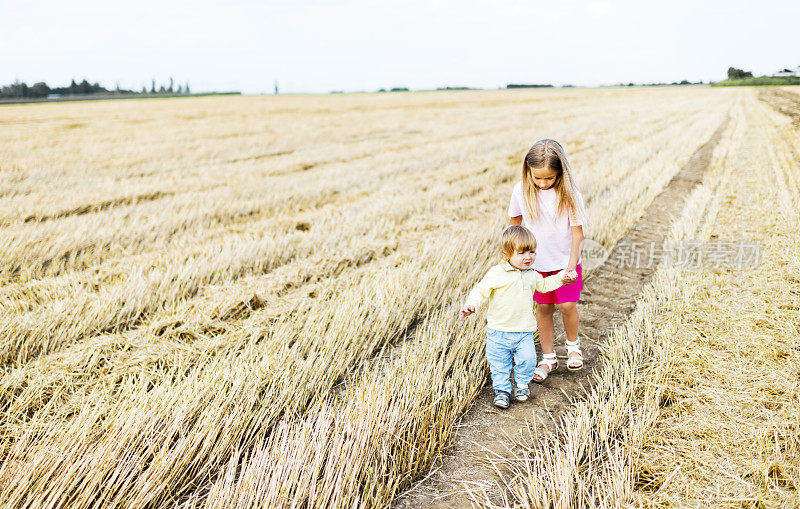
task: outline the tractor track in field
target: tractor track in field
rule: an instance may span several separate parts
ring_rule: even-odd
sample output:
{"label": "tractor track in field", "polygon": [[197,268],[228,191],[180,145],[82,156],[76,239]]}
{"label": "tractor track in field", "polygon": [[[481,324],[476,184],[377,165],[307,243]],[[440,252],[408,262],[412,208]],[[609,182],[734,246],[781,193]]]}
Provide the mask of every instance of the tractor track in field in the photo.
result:
{"label": "tractor track in field", "polygon": [[[522,437],[528,423],[538,420],[552,427],[570,406],[570,400],[581,395],[584,389],[592,380],[592,371],[599,366],[601,354],[600,344],[604,343],[615,328],[623,324],[634,309],[636,299],[655,272],[656,264],[645,267],[633,267],[620,262],[628,258],[631,246],[661,245],[691,190],[701,182],[710,163],[713,152],[730,120],[729,115],[651,203],[642,215],[610,252],[605,262],[584,279],[584,287],[578,307],[580,315],[580,335],[584,357],[584,369],[574,372],[567,371],[563,329],[560,313],[556,313],[556,352],[559,358],[559,367],[541,384],[531,383],[531,398],[523,403],[514,403],[509,410],[499,410],[492,405],[493,393],[490,382],[486,384],[472,406],[455,426],[451,444],[435,463],[427,476],[397,498],[393,505],[396,509],[468,507],[474,503],[469,491],[485,493],[492,504],[502,505],[506,489],[489,460],[514,457],[513,441]],[[537,354],[541,360],[541,350],[537,343]]]}

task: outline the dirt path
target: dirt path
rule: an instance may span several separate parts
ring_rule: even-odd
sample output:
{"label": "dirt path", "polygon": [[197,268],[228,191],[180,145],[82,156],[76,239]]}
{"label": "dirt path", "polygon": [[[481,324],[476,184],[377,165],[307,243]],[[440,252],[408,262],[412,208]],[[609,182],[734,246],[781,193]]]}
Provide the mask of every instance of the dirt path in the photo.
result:
{"label": "dirt path", "polygon": [[579,309],[581,320],[580,335],[585,359],[585,369],[570,373],[565,366],[564,334],[560,316],[556,316],[556,351],[559,356],[560,367],[542,384],[531,384],[532,397],[528,402],[513,404],[509,410],[498,410],[492,404],[493,395],[490,384],[486,385],[471,408],[456,425],[452,445],[434,466],[430,475],[396,500],[394,508],[424,508],[469,507],[472,501],[466,489],[485,491],[493,503],[502,504],[503,488],[500,480],[486,458],[512,456],[508,440],[520,437],[528,422],[540,418],[543,422],[552,423],[569,407],[569,398],[580,394],[582,386],[591,382],[591,373],[598,363],[600,352],[599,346],[614,328],[622,324],[634,308],[635,299],[651,278],[656,264],[648,264],[646,255],[638,265],[622,262],[630,259],[630,246],[637,245],[640,253],[652,244],[660,245],[689,193],[702,179],[711,159],[713,151],[728,123],[727,117],[706,143],[695,152],[687,163],[673,178],[611,252],[607,260],[586,278]]}

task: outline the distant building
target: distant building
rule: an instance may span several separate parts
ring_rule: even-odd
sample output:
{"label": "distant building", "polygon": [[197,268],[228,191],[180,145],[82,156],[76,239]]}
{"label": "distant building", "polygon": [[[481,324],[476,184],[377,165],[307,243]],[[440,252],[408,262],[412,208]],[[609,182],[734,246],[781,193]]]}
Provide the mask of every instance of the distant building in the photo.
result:
{"label": "distant building", "polygon": [[52,94],[48,94],[47,97],[49,99],[53,99],[61,97],[61,94],[57,93],[50,93]]}
{"label": "distant building", "polygon": [[800,77],[800,66],[798,66],[793,69],[783,69],[773,74],[772,77]]}

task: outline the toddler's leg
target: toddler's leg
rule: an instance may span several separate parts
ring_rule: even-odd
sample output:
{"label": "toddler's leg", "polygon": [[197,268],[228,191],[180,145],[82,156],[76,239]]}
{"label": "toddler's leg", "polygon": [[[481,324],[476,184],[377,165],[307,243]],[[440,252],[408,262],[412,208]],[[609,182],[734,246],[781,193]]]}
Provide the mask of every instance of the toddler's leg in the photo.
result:
{"label": "toddler's leg", "polygon": [[502,331],[498,331],[491,329],[487,329],[486,355],[490,368],[494,390],[501,390],[511,394],[512,388],[510,378],[512,367],[512,347],[508,343]]}
{"label": "toddler's leg", "polygon": [[537,366],[537,359],[533,332],[521,334],[514,351],[514,378],[517,385],[526,388],[533,378],[534,372]]}

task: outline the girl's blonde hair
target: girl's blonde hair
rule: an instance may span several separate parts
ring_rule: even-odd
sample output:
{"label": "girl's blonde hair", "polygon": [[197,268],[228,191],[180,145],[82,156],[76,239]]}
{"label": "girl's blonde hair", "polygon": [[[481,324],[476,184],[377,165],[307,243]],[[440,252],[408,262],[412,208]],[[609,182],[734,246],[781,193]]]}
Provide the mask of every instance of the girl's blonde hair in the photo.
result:
{"label": "girl's blonde hair", "polygon": [[522,192],[526,210],[532,220],[536,220],[538,216],[538,189],[533,182],[532,169],[548,168],[558,173],[553,186],[557,197],[557,213],[559,217],[566,210],[574,216],[586,217],[581,202],[577,196],[578,192],[564,149],[557,141],[550,139],[543,139],[536,142],[530,149],[523,160],[522,179]]}
{"label": "girl's blonde hair", "polygon": [[536,239],[532,232],[528,229],[522,226],[516,225],[506,227],[502,234],[501,241],[501,251],[503,256],[506,261],[517,252],[535,251],[536,247]]}

